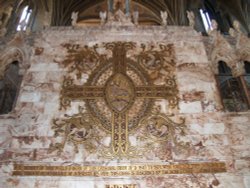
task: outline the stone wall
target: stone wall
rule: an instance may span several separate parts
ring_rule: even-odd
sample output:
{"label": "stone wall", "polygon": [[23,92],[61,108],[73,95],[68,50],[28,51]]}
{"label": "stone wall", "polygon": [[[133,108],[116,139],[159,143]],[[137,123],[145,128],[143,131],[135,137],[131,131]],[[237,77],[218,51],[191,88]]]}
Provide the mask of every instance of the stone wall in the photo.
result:
{"label": "stone wall", "polygon": [[[81,188],[103,188],[108,184],[135,184],[139,187],[176,188],[202,187],[235,188],[250,188],[250,116],[250,112],[234,113],[223,112],[218,90],[214,76],[210,68],[210,64],[203,41],[203,37],[188,27],[169,27],[165,29],[161,27],[111,27],[65,28],[49,28],[29,37],[35,41],[31,44],[29,61],[30,66],[24,74],[20,91],[16,106],[12,113],[0,116],[0,187],[7,188],[16,187],[45,188]],[[68,144],[60,155],[56,152],[49,152],[50,145],[60,139],[55,137],[52,129],[53,119],[63,117],[65,113],[72,115],[76,113],[79,104],[84,106],[84,102],[75,102],[69,110],[59,110],[60,100],[60,93],[64,76],[68,74],[66,69],[61,63],[67,55],[67,51],[62,44],[68,43],[92,46],[96,44],[100,44],[115,41],[130,41],[138,43],[156,44],[160,43],[173,44],[175,52],[176,72],[176,79],[179,92],[179,108],[170,111],[165,100],[157,100],[156,103],[161,106],[161,112],[167,115],[174,114],[171,118],[177,121],[181,118],[185,118],[186,134],[178,139],[191,144],[186,151],[181,150],[172,143],[162,155],[170,155],[160,157],[151,153],[139,159],[126,160],[110,160],[102,158],[79,147],[78,154],[74,150],[72,144]],[[228,172],[215,174],[196,174],[128,177],[27,177],[12,176],[13,164],[40,165],[114,165],[145,164],[208,162],[217,161],[226,162]]]}

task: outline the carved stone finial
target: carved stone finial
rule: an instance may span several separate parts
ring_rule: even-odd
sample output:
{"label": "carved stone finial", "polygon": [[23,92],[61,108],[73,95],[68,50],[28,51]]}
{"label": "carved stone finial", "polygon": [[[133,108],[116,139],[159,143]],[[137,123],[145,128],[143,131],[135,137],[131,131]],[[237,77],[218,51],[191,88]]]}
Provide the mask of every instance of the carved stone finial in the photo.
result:
{"label": "carved stone finial", "polygon": [[101,11],[99,14],[101,21],[101,25],[104,25],[106,21],[107,17],[107,12],[106,11],[104,12]]}
{"label": "carved stone finial", "polygon": [[163,26],[167,26],[167,21],[168,15],[167,11],[161,11],[161,15],[162,23]]}
{"label": "carved stone finial", "polygon": [[134,11],[133,14],[133,21],[135,25],[138,25],[139,13],[138,11]]}
{"label": "carved stone finial", "polygon": [[230,28],[229,33],[232,37],[236,39],[236,52],[239,59],[239,61],[250,61],[250,40],[247,35],[243,33],[240,29],[240,24],[239,22],[235,20],[233,23],[233,27],[235,28]]}
{"label": "carved stone finial", "polygon": [[76,11],[72,12],[71,17],[71,21],[72,19],[71,24],[72,26],[76,26],[77,25],[78,13],[79,12],[74,12]]}
{"label": "carved stone finial", "polygon": [[241,32],[240,27],[240,23],[236,20],[233,21],[233,26],[236,31]]}
{"label": "carved stone finial", "polygon": [[186,11],[187,13],[187,17],[189,21],[189,26],[193,28],[194,28],[195,24],[195,16],[193,12],[194,11]]}
{"label": "carved stone finial", "polygon": [[218,25],[217,21],[213,19],[211,22],[212,29],[217,30],[218,30]]}

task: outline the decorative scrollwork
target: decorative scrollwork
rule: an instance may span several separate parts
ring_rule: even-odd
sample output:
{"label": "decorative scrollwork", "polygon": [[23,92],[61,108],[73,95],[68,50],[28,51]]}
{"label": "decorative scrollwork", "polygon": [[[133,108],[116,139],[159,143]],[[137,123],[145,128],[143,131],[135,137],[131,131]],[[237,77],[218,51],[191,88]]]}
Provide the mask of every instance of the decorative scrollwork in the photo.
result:
{"label": "decorative scrollwork", "polygon": [[68,68],[68,72],[70,73],[75,72],[77,76],[78,80],[79,79],[81,78],[83,73],[89,73],[94,69],[101,63],[105,62],[107,58],[106,55],[100,54],[97,51],[98,45],[96,45],[92,47],[87,46],[81,47],[78,45],[67,44],[63,44],[63,47],[67,48],[68,54],[63,62],[62,62],[65,67]]}
{"label": "decorative scrollwork", "polygon": [[[187,150],[190,146],[189,142],[184,142],[179,140],[179,137],[184,136],[186,127],[185,124],[185,119],[180,118],[180,123],[177,123],[172,120],[171,121],[171,117],[161,113],[159,107],[154,107],[152,114],[144,118],[140,121],[140,126],[142,130],[141,134],[138,136],[138,140],[141,141],[141,153],[143,154],[148,153],[151,151],[157,151],[156,154],[157,155],[161,158],[165,160],[170,158],[171,157],[171,153],[170,148],[174,146],[179,149],[182,150]],[[170,145],[167,143],[172,143],[172,146],[168,146]]]}
{"label": "decorative scrollwork", "polygon": [[137,57],[138,61],[143,68],[148,72],[151,79],[156,80],[156,79],[161,76],[165,76],[161,73],[164,71],[168,73],[168,75],[169,75],[173,74],[175,67],[176,64],[174,60],[174,56],[173,45],[171,44],[165,45],[161,44],[157,47],[153,45],[147,48],[145,44],[141,44],[142,51]]}
{"label": "decorative scrollwork", "polygon": [[70,107],[71,103],[71,99],[70,97],[66,97],[64,94],[64,90],[65,90],[69,87],[73,85],[73,79],[70,77],[66,77],[65,75],[63,82],[63,84],[60,97],[60,110],[65,109],[68,107]]}
{"label": "decorative scrollwork", "polygon": [[75,152],[78,152],[78,145],[84,143],[84,148],[90,152],[95,152],[96,148],[95,142],[101,139],[98,136],[94,131],[95,128],[99,122],[93,117],[89,114],[88,113],[84,113],[82,108],[80,106],[79,109],[79,114],[73,115],[74,116],[65,115],[65,119],[54,119],[52,128],[55,132],[55,137],[63,137],[64,139],[61,143],[57,143],[53,144],[50,145],[50,152],[56,151],[59,153],[63,152],[66,143],[69,142],[73,143],[75,147]]}
{"label": "decorative scrollwork", "polygon": [[183,119],[181,119],[181,123],[176,123],[173,121],[167,116],[164,114],[161,113],[157,114],[153,114],[141,120],[140,125],[142,127],[144,127],[145,131],[145,136],[142,136],[155,142],[160,142],[165,141],[172,140],[176,139],[173,136],[174,134],[175,136],[178,131],[180,133],[178,134],[184,135],[185,124],[185,120]]}
{"label": "decorative scrollwork", "polygon": [[104,43],[105,48],[109,50],[114,50],[114,48],[117,48],[117,50],[122,49],[126,50],[123,52],[127,52],[126,51],[134,49],[136,46],[137,45],[133,42],[112,42],[110,43]]}
{"label": "decorative scrollwork", "polygon": [[135,159],[141,157],[142,157],[142,151],[136,147],[132,146],[129,144],[128,143],[128,148],[126,152],[127,153],[120,152],[116,154],[115,155],[112,149],[113,148],[108,147],[104,147],[104,148],[101,153],[102,158],[103,157],[111,160],[119,158],[118,159],[128,158],[126,159]]}

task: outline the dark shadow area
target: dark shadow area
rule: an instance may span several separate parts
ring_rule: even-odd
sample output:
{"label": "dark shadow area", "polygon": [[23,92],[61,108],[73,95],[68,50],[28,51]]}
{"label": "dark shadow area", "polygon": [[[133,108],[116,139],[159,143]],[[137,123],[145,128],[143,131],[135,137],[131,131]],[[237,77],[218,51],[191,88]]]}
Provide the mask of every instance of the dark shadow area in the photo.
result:
{"label": "dark shadow area", "polygon": [[20,85],[22,78],[19,74],[19,69],[18,62],[13,62],[13,63],[9,65],[5,73],[3,80],[0,80],[0,114],[7,114],[12,111],[13,108],[15,104]]}

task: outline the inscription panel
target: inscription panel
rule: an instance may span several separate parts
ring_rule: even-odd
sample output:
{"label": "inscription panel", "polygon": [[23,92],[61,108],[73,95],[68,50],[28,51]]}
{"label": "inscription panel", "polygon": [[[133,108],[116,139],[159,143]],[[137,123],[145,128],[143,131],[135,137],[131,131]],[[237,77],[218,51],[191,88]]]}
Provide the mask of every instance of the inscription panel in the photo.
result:
{"label": "inscription panel", "polygon": [[137,185],[135,184],[125,184],[121,185],[115,184],[112,185],[112,184],[108,185],[105,185],[105,188],[137,188]]}
{"label": "inscription panel", "polygon": [[182,164],[160,165],[143,165],[121,166],[32,166],[18,165],[14,165],[14,169],[13,174],[15,176],[76,176],[107,177],[130,176],[150,176],[155,175],[178,174],[182,174],[205,173],[221,173],[226,172],[226,167],[225,163],[204,163]]}

